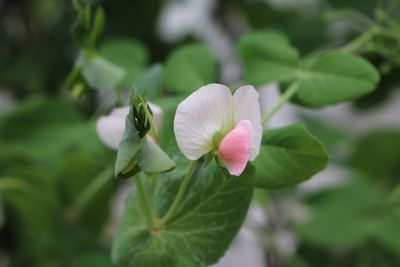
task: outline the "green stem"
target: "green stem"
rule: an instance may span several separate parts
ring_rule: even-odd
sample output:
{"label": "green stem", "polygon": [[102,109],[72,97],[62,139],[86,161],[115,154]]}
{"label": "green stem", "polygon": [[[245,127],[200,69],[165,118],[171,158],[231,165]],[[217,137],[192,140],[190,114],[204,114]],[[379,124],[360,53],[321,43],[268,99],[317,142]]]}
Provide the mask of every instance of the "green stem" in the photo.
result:
{"label": "green stem", "polygon": [[186,175],[183,179],[179,188],[178,192],[174,201],[165,215],[161,220],[160,225],[162,226],[169,222],[175,214],[180,206],[187,188],[196,169],[199,163],[199,161],[195,160],[197,161],[193,161],[191,165],[189,170]]}
{"label": "green stem", "polygon": [[95,177],[87,187],[83,189],[76,199],[71,208],[71,210],[75,216],[81,213],[83,209],[90,201],[103,186],[112,178],[113,174],[113,166],[109,166],[103,170],[100,174]]}
{"label": "green stem", "polygon": [[372,28],[353,40],[354,41],[352,41],[341,48],[340,50],[347,53],[352,53],[357,51],[363,46],[369,42],[375,35],[377,32],[378,31],[379,31],[377,27],[372,27]]}
{"label": "green stem", "polygon": [[283,94],[281,98],[279,100],[268,112],[264,113],[264,114],[261,119],[263,124],[264,123],[267,122],[277,111],[281,109],[284,104],[293,97],[293,96],[297,91],[299,87],[299,83],[300,82],[296,81],[291,84],[291,85]]}
{"label": "green stem", "polygon": [[143,204],[143,208],[145,213],[146,218],[149,229],[153,229],[154,227],[154,219],[148,196],[142,181],[140,175],[137,175],[134,177],[136,186],[140,196],[141,200]]}

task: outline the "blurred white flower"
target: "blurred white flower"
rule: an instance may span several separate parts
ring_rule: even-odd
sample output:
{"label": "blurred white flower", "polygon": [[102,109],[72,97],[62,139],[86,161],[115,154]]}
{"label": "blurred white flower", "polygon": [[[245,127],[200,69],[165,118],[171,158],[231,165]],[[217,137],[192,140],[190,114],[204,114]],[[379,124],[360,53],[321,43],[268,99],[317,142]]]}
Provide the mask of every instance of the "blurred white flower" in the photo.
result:
{"label": "blurred white flower", "polygon": [[[124,107],[114,108],[108,116],[102,116],[97,120],[96,127],[97,133],[103,143],[110,148],[117,150],[125,129],[125,119],[129,112],[130,109],[129,105]],[[158,106],[152,103],[148,102],[150,108],[153,114],[153,119],[156,127],[160,131],[162,124],[162,109]],[[149,133],[148,137],[153,141],[156,139]]]}
{"label": "blurred white flower", "polygon": [[233,95],[227,86],[219,84],[210,84],[200,88],[179,104],[175,115],[174,124],[174,129],[178,146],[186,157],[192,160],[196,160],[209,152],[215,152],[219,160],[228,170],[231,175],[240,175],[246,166],[249,160],[254,160],[259,153],[262,134],[260,108],[258,100],[259,96],[258,92],[251,86],[248,85],[240,87]]}

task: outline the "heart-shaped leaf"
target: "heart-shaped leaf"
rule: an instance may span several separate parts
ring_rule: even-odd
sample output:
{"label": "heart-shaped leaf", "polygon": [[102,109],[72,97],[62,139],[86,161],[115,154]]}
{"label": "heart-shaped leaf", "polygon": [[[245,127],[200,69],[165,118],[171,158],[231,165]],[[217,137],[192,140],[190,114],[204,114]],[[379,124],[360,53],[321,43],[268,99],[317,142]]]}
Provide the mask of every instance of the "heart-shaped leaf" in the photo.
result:
{"label": "heart-shaped leaf", "polygon": [[257,172],[256,179],[257,186],[271,189],[280,188],[291,186],[306,180],[325,168],[328,162],[328,156],[322,144],[306,130],[305,126],[300,124],[296,124],[276,129],[266,130],[263,138],[263,142],[260,153],[253,163],[256,167]]}
{"label": "heart-shaped leaf", "polygon": [[187,45],[180,48],[173,52],[169,58],[167,59],[165,73],[165,81],[168,88],[173,91],[179,93],[189,93],[202,86],[215,81],[216,67],[216,63],[214,58],[210,51],[205,47],[200,45],[193,44],[191,45]]}
{"label": "heart-shaped leaf", "polygon": [[[147,267],[152,266],[164,267],[189,266],[195,267],[208,265],[214,263],[223,255],[242,224],[245,217],[252,197],[253,185],[253,170],[250,166],[240,177],[231,177],[214,162],[201,169],[193,177],[181,208],[169,224],[159,229],[153,230],[148,229],[140,200],[135,191],[130,197],[113,246],[112,256],[114,261],[125,266]],[[153,209],[159,218],[166,212],[176,193],[182,173],[177,170],[158,180],[158,186],[152,193],[154,198]]]}

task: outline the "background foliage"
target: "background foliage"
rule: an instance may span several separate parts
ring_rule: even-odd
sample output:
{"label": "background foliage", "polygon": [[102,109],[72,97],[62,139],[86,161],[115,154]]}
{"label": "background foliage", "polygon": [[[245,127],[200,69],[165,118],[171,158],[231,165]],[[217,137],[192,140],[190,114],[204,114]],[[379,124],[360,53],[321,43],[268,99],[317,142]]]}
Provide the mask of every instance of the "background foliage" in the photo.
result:
{"label": "background foliage", "polygon": [[[293,101],[297,106],[316,107],[356,99],[350,104],[357,114],[372,114],[389,103],[398,92],[400,72],[400,40],[399,3],[395,1],[351,1],[331,0],[309,1],[255,1],[233,0],[216,1],[214,9],[208,14],[227,39],[235,61],[243,61],[243,72],[230,79],[223,76],[224,61],[216,45],[196,30],[172,41],[162,37],[158,29],[167,1],[92,0],[71,2],[58,0],[2,0],[0,4],[0,97],[7,100],[0,103],[0,266],[117,266],[111,262],[111,243],[116,227],[113,221],[115,195],[125,183],[112,179],[116,153],[103,146],[95,133],[95,119],[115,106],[128,103],[128,88],[134,81],[139,92],[147,91],[148,98],[162,107],[165,113],[160,146],[170,154],[175,153],[172,121],[176,105],[182,98],[203,84],[219,81],[234,84],[242,79],[258,85],[274,81],[282,82],[282,92],[287,88],[287,83],[308,73]],[[280,224],[297,238],[296,252],[291,254],[279,247],[275,234],[277,226],[270,223],[263,226],[267,266],[399,266],[400,231],[398,227],[400,198],[398,183],[400,168],[400,132],[398,123],[385,128],[371,124],[357,133],[353,121],[343,124],[329,123],[307,113],[301,113],[304,124],[278,128],[264,134],[264,148],[270,154],[262,153],[247,174],[228,186],[244,189],[237,197],[240,221],[230,220],[231,227],[238,228],[251,200],[246,188],[252,182],[271,190],[257,189],[254,200],[270,218],[279,217]],[[296,185],[326,167],[328,155],[332,158],[329,166],[339,166],[347,171],[344,175],[335,173],[333,180],[347,179],[345,183],[305,193]],[[181,231],[196,227],[206,242],[213,242],[212,225],[201,223],[194,213],[175,224],[176,228]],[[291,219],[296,212],[289,208],[289,215],[271,212],[272,208],[289,199],[299,204],[308,216],[303,220]],[[231,182],[211,167],[208,175],[195,186],[214,189]],[[205,244],[195,243],[199,250],[195,257],[208,264],[216,260],[223,251],[213,251],[202,254]],[[123,239],[118,239],[112,258],[122,257],[120,262],[131,263],[137,260],[117,254],[126,248]],[[229,210],[227,204],[207,206],[207,202],[198,211]],[[314,84],[322,81],[329,85],[325,93],[316,97]],[[197,239],[196,235],[171,235],[171,242]],[[139,234],[142,221],[134,221],[133,238],[147,239]],[[167,204],[173,190],[154,188],[160,194]],[[132,225],[132,213],[124,216],[121,228]],[[285,166],[290,173],[281,177],[276,161]],[[322,52],[339,49],[333,60],[329,53],[314,61]],[[230,233],[220,240],[222,249],[233,237]],[[133,195],[128,201],[128,206],[138,213],[135,200]],[[177,251],[171,251],[163,263],[168,265]],[[191,266],[185,257],[175,266]],[[369,80],[358,80],[360,73],[367,73]],[[218,219],[223,224],[229,218],[222,214]],[[155,203],[162,213],[166,203]],[[182,243],[179,252],[191,250]],[[183,164],[181,158],[175,156],[176,165]],[[372,63],[379,73],[369,67],[366,62]],[[269,69],[268,73],[257,73],[261,69]],[[163,247],[162,242],[148,246]],[[268,43],[263,39],[264,34],[269,36]],[[362,57],[345,54],[350,51]],[[370,93],[377,82],[377,90]],[[293,164],[300,162],[303,169]]]}

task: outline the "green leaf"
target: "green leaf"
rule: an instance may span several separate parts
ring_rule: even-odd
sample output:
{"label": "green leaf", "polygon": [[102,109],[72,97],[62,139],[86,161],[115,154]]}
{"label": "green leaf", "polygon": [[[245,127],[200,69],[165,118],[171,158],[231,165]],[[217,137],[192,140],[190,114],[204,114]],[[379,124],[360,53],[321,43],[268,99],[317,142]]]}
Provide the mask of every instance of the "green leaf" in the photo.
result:
{"label": "green leaf", "polygon": [[163,73],[163,66],[160,64],[155,64],[148,69],[142,74],[134,85],[134,87],[136,95],[142,95],[145,91],[146,93],[147,98],[156,98],[161,96],[161,85]]}
{"label": "green leaf", "polygon": [[360,137],[359,137],[350,157],[350,164],[360,170],[371,175],[373,177],[379,177],[386,180],[392,179],[394,184],[398,184],[398,174],[400,171],[400,131],[396,129],[378,129],[370,132]]}
{"label": "green leaf", "polygon": [[126,73],[124,69],[114,64],[105,58],[93,53],[87,52],[83,52],[81,56],[78,61],[78,65],[80,66],[81,70],[83,76],[87,82],[92,88],[100,90],[107,89],[113,89],[122,79]]}
{"label": "green leaf", "polygon": [[116,178],[121,179],[125,179],[133,176],[141,170],[146,173],[160,173],[172,170],[175,166],[175,164],[163,150],[157,145],[148,140],[146,136],[141,139],[139,132],[135,127],[133,121],[133,115],[131,111],[127,117],[125,123],[125,132],[119,145],[115,167],[114,173]]}
{"label": "green leaf", "polygon": [[379,80],[379,74],[369,62],[357,56],[341,52],[329,52],[306,60],[300,61],[297,50],[291,46],[285,36],[276,33],[264,31],[250,33],[241,38],[239,45],[239,52],[244,65],[244,71],[247,82],[256,85],[261,85],[273,82],[288,82],[299,81],[299,87],[297,93],[293,99],[296,103],[310,107],[320,107],[339,103],[345,101],[350,101],[365,95],[373,91]]}
{"label": "green leaf", "polygon": [[369,236],[373,234],[376,223],[381,224],[382,218],[381,210],[382,200],[382,192],[376,186],[366,183],[364,178],[349,184],[332,189],[322,194],[319,198],[311,199],[312,216],[310,220],[297,227],[298,233],[302,241],[324,247],[337,246],[355,246],[366,241]]}
{"label": "green leaf", "polygon": [[191,44],[179,48],[172,53],[167,60],[165,72],[165,81],[167,86],[171,91],[179,93],[189,93],[197,89],[202,86],[215,81],[216,77],[216,63],[214,58],[210,51],[206,47],[195,44]]}
{"label": "green leaf", "polygon": [[357,56],[340,52],[331,52],[322,55],[315,60],[305,69],[297,73],[301,83],[294,99],[297,103],[311,107],[320,107],[339,103],[344,101],[348,101],[356,99],[373,91],[379,80],[379,74],[369,62]]}
{"label": "green leaf", "polygon": [[141,170],[136,166],[138,154],[142,146],[143,141],[140,137],[138,132],[130,118],[131,112],[126,119],[125,124],[125,129],[124,134],[121,141],[119,145],[115,167],[114,173],[116,178],[120,178],[122,179],[129,178]]}
{"label": "green leaf", "polygon": [[[214,162],[197,172],[193,178],[186,196],[180,210],[170,223],[162,229],[149,231],[145,219],[139,198],[135,191],[128,201],[126,211],[119,227],[117,235],[114,241],[112,255],[114,262],[127,266],[145,267],[152,266],[164,267],[191,266],[195,267],[202,266],[207,266],[216,262],[225,252],[244,220],[252,197],[253,185],[253,168],[249,168],[239,177],[231,177]],[[164,214],[170,205],[177,191],[179,181],[178,177],[183,177],[182,172],[176,170],[159,179],[157,189],[152,192],[155,199],[153,209],[160,218]]]}
{"label": "green leaf", "polygon": [[148,53],[146,48],[140,43],[132,39],[124,39],[112,39],[105,42],[99,47],[99,55],[100,55],[109,61],[125,71],[124,75],[122,79],[118,85],[118,88],[122,89],[126,89],[131,87],[133,83],[139,76],[148,62]]}
{"label": "green leaf", "polygon": [[394,189],[389,198],[389,210],[393,217],[399,222],[400,222],[400,186],[398,186],[398,187]]}
{"label": "green leaf", "polygon": [[[25,157],[36,161],[49,167],[57,167],[64,159],[66,154],[71,151],[81,150],[90,151],[94,154],[98,154],[103,152],[103,148],[99,139],[96,133],[94,122],[86,122],[84,118],[69,104],[63,101],[55,99],[50,100],[46,100],[38,98],[32,98],[28,100],[20,103],[13,111],[1,118],[0,123],[0,141],[1,145],[0,154],[0,162],[7,162],[8,167],[12,163],[19,163],[23,165],[23,161],[19,160]],[[7,154],[8,150],[10,155],[2,157],[3,152]]]}
{"label": "green leaf", "polygon": [[326,167],[328,162],[328,156],[322,144],[313,136],[308,132],[304,125],[296,124],[276,129],[266,130],[264,134],[262,146],[259,155],[253,163],[257,169],[256,182],[257,186],[272,189],[292,186],[308,179]]}
{"label": "green leaf", "polygon": [[244,71],[247,82],[256,85],[262,85],[267,83],[285,81],[294,77],[295,73],[299,66],[299,55],[297,49],[291,46],[287,38],[283,35],[274,32],[266,31],[256,31],[245,35],[240,39],[238,47],[239,53],[244,65]]}
{"label": "green leaf", "polygon": [[160,173],[169,171],[175,168],[175,164],[165,152],[157,145],[150,141],[146,138],[144,138],[143,143],[138,158],[138,165],[143,172],[148,173]]}

